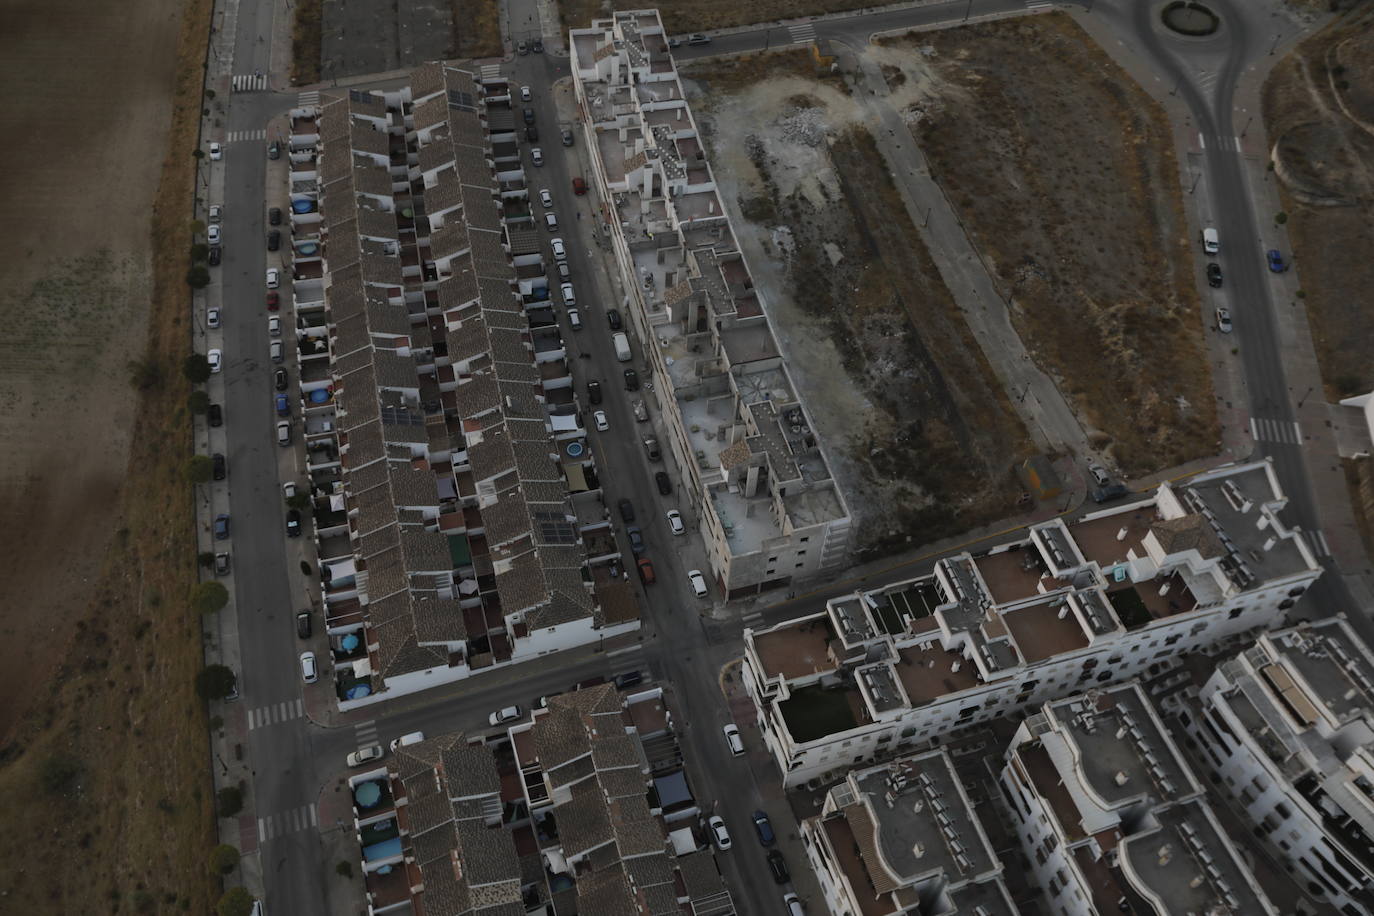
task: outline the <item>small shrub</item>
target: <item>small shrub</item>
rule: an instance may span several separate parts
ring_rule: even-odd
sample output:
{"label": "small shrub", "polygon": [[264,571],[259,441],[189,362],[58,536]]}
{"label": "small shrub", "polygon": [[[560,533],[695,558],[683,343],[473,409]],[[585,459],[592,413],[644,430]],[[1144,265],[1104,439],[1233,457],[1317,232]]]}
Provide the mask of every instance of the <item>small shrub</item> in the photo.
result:
{"label": "small shrub", "polygon": [[209,858],[209,866],[213,874],[224,875],[228,874],[238,866],[240,859],[240,852],[233,845],[221,844],[211,850]]}
{"label": "small shrub", "polygon": [[220,817],[233,817],[243,810],[243,792],[236,786],[227,786],[217,792],[217,807]]}
{"label": "small shrub", "polygon": [[211,551],[207,551],[198,553],[198,562],[201,567],[209,568],[213,566],[215,557],[215,553]]}
{"label": "small shrub", "polygon": [[194,455],[186,460],[184,467],[184,474],[187,480],[194,485],[207,483],[211,481],[213,473],[213,459],[207,455]]}
{"label": "small shrub", "polygon": [[336,873],[342,877],[351,879],[353,875],[353,868],[350,862],[344,860],[337,863],[335,869]]}
{"label": "small shrub", "polygon": [[65,794],[72,789],[84,771],[83,763],[76,757],[66,752],[54,752],[44,759],[39,769],[39,780],[44,791],[50,794],[57,795]]}
{"label": "small shrub", "polygon": [[236,677],[233,670],[223,665],[214,664],[205,667],[197,675],[195,685],[196,693],[204,700],[216,700],[223,699],[231,693],[236,684]]}
{"label": "small shrub", "polygon": [[211,373],[208,359],[204,354],[192,353],[186,357],[183,363],[183,374],[193,384],[202,384],[209,380]]}
{"label": "small shrub", "polygon": [[218,916],[250,916],[251,911],[255,900],[249,892],[240,886],[227,890],[217,904],[216,909]]}
{"label": "small shrub", "polygon": [[211,276],[207,267],[200,264],[196,264],[187,270],[186,281],[189,286],[194,289],[202,289],[209,285],[211,280]]}
{"label": "small shrub", "polygon": [[139,360],[132,360],[127,365],[130,383],[140,390],[146,391],[159,387],[163,380],[163,373],[161,364],[155,358],[146,358]]}
{"label": "small shrub", "polygon": [[1288,219],[1286,212],[1280,211],[1274,217],[1276,224],[1282,225],[1286,223]]}

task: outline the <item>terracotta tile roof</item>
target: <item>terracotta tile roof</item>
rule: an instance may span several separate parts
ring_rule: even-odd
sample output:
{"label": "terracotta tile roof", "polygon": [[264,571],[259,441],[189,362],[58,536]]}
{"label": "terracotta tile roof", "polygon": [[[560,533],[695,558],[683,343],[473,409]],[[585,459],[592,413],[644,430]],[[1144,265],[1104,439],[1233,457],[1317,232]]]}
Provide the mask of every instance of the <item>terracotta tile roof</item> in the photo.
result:
{"label": "terracotta tile roof", "polygon": [[741,439],[718,453],[719,460],[723,469],[729,470],[747,461],[750,455],[750,450],[746,440]]}

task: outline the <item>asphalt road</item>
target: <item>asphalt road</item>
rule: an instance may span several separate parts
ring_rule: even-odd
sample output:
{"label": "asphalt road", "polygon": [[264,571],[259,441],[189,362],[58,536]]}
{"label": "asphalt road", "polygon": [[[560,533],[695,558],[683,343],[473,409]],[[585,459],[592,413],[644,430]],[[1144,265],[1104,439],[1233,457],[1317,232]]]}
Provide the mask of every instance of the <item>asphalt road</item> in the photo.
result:
{"label": "asphalt road", "polygon": [[[684,545],[691,540],[673,538],[662,516],[675,500],[658,496],[643,450],[629,402],[648,393],[625,394],[605,320],[605,308],[619,299],[594,262],[603,256],[591,237],[591,198],[573,196],[569,180],[581,171],[575,151],[561,148],[551,85],[567,72],[567,60],[531,54],[508,65],[515,86],[531,85],[546,164],[526,167],[532,192],[549,187],[565,241],[585,329],[563,331],[579,393],[589,378],[601,378],[611,431],[590,434],[609,506],[624,496],[633,500],[660,583],[646,592],[642,650],[539,671],[523,665],[517,678],[489,675],[446,689],[378,705],[373,723],[382,741],[413,730],[483,732],[489,711],[591,678],[638,667],[650,678],[671,683],[688,773],[698,798],[724,816],[737,843],[718,858],[741,913],[768,913],[778,908],[778,890],[767,881],[762,849],[749,836],[748,814],[764,801],[746,760],[730,757],[719,730],[729,720],[717,683],[720,665],[740,651],[736,632],[705,625],[685,583]],[[269,256],[265,249],[266,140],[226,143],[223,179],[224,260],[218,271],[224,327],[209,343],[225,349],[224,392],[226,426],[211,438],[230,460],[228,486],[216,488],[214,512],[230,511],[233,523],[234,590],[243,670],[240,702],[252,710],[302,696],[293,616],[303,594],[295,547],[285,543],[279,469],[290,471],[297,452],[275,446],[263,279]],[[1293,421],[1259,231],[1240,158],[1220,142],[1206,145],[1204,185],[1222,240],[1229,295],[1244,308],[1232,308],[1255,416]],[[1158,34],[1148,5],[1100,0],[1093,6],[1185,99],[1204,138],[1235,136],[1231,101],[1237,77],[1270,40],[1259,12],[1228,2],[1214,3],[1229,25],[1217,42],[1181,42]],[[353,727],[323,729],[299,718],[250,731],[248,753],[255,772],[251,801],[259,818],[315,804],[321,785],[343,770],[343,755],[357,745]],[[327,872],[317,832],[304,829],[264,842],[261,859],[272,912],[324,913]],[[861,43],[875,32],[1024,10],[1020,0],[964,1],[815,22],[815,34]],[[1290,499],[1289,518],[1311,530],[1320,529],[1301,447],[1266,444]],[[241,4],[236,27],[235,73],[267,70],[271,4]],[[252,131],[296,103],[291,94],[233,95],[225,124],[228,131]],[[679,48],[679,59],[781,46],[799,35],[789,28],[776,26],[719,37],[709,46]],[[1351,606],[1340,579],[1327,575],[1307,600],[1332,609]],[[820,607],[827,594],[768,611],[764,625]],[[511,3],[512,22],[534,12],[533,0]],[[1196,72],[1206,67],[1219,75],[1205,92]],[[638,340],[634,365],[647,380]],[[902,579],[923,571],[913,566],[891,576]]]}

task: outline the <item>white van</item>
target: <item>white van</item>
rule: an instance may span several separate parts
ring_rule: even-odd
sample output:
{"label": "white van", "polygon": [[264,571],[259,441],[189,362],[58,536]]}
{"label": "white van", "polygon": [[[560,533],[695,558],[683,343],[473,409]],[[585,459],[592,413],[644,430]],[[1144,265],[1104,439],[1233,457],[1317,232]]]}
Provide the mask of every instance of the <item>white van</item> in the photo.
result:
{"label": "white van", "polygon": [[798,896],[794,893],[789,892],[785,894],[783,900],[788,916],[805,916],[805,912]]}
{"label": "white van", "polygon": [[403,747],[417,744],[425,740],[424,733],[418,731],[403,735],[390,743],[390,748],[392,752],[396,751],[398,747]]}
{"label": "white van", "polygon": [[1211,255],[1216,255],[1219,251],[1219,238],[1216,228],[1208,227],[1202,230],[1201,236],[1203,248],[1205,253]]}

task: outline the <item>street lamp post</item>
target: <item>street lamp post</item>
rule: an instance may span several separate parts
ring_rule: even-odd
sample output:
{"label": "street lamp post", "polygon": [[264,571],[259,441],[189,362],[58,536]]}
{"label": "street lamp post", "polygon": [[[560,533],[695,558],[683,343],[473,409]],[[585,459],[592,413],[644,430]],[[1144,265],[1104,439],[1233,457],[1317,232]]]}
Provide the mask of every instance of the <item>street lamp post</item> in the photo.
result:
{"label": "street lamp post", "polygon": [[1241,132],[1240,136],[1245,137],[1248,131],[1248,128],[1253,121],[1253,116],[1250,116]]}
{"label": "street lamp post", "polygon": [[967,22],[971,13],[971,8],[973,0],[968,0],[965,13],[963,19],[964,22]]}
{"label": "street lamp post", "polygon": [[1307,398],[1314,390],[1314,386],[1310,386],[1298,401],[1297,408],[1300,410],[1303,406]]}
{"label": "street lamp post", "polygon": [[1191,196],[1195,191],[1196,187],[1200,180],[1201,175],[1200,171],[1195,177],[1193,184],[1190,188],[1189,193]]}

